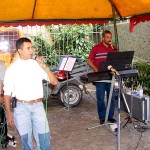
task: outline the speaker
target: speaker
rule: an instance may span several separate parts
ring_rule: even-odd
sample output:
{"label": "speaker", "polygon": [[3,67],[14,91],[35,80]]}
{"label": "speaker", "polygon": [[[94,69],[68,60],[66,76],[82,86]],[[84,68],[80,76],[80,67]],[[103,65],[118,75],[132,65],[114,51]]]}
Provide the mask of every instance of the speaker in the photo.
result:
{"label": "speaker", "polygon": [[150,98],[145,96],[141,98],[141,97],[138,96],[140,95],[132,95],[128,93],[124,93],[127,104],[128,105],[126,106],[124,99],[121,93],[121,97],[120,106],[121,111],[126,112],[124,113],[129,113],[127,107],[128,106],[129,109],[131,113],[131,116],[136,119],[143,122],[149,122],[150,120]]}

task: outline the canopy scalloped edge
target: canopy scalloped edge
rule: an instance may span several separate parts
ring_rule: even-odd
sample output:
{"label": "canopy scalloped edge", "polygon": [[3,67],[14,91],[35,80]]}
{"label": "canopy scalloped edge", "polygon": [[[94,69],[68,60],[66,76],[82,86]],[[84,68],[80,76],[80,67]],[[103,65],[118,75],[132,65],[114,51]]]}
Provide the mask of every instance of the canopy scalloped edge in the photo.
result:
{"label": "canopy scalloped edge", "polygon": [[31,21],[19,21],[13,22],[15,21],[11,22],[12,21],[8,22],[0,22],[0,26],[8,27],[12,26],[15,27],[22,26],[24,27],[30,25],[28,26],[33,26],[37,25],[39,26],[46,25],[46,26],[54,24],[54,25],[63,24],[61,25],[70,24],[91,24],[89,23],[94,24],[103,24],[108,22],[108,19],[100,20],[91,20],[93,19],[89,20],[90,19],[86,20],[50,20],[50,21],[48,20],[44,21],[46,20],[42,21],[41,20]]}
{"label": "canopy scalloped edge", "polygon": [[130,32],[133,32],[134,31],[134,27],[139,23],[141,22],[150,21],[150,15],[148,16],[142,16],[130,18]]}

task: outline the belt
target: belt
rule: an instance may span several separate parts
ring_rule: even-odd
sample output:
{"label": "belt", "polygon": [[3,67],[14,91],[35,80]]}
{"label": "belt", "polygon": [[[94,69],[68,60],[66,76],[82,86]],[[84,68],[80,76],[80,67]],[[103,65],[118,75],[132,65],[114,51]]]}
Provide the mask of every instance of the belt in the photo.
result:
{"label": "belt", "polygon": [[32,100],[28,100],[30,101],[24,100],[18,100],[17,98],[17,102],[26,103],[32,104],[35,103],[43,101],[42,100],[42,98],[38,98],[40,99]]}

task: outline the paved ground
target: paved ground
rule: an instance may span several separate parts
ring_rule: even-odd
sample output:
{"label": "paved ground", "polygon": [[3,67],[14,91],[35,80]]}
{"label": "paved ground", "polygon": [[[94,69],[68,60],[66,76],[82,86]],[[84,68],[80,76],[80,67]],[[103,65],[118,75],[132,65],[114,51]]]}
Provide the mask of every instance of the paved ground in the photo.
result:
{"label": "paved ground", "polygon": [[[117,142],[116,137],[109,129],[104,126],[89,130],[86,128],[91,127],[99,124],[98,118],[97,114],[96,103],[91,97],[90,95],[85,95],[84,93],[82,102],[76,107],[72,108],[69,111],[65,109],[60,105],[56,99],[49,100],[48,107],[48,118],[51,131],[52,140],[51,138],[51,140],[52,150],[114,150],[118,148],[116,148]],[[120,139],[121,146],[120,150],[150,150],[150,131],[148,130],[142,133],[142,134],[135,129],[134,128],[133,124],[127,124],[126,128],[121,128],[121,141]],[[20,150],[22,149],[20,139],[16,130],[14,129],[9,129],[9,133],[15,136],[18,143],[17,147],[16,148],[8,147],[5,149],[10,150]],[[121,127],[126,122],[125,117],[126,119],[126,115],[123,113],[121,113]],[[96,95],[91,92],[92,96],[95,97],[95,96]]]}

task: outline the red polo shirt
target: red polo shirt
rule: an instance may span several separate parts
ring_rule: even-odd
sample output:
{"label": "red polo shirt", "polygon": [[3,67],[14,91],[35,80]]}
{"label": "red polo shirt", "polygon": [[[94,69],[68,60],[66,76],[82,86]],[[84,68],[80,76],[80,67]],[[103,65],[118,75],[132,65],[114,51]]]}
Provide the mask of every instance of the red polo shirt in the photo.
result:
{"label": "red polo shirt", "polygon": [[105,61],[106,61],[108,51],[109,52],[113,52],[117,50],[115,48],[113,49],[110,44],[107,48],[103,43],[103,42],[100,43],[94,46],[90,52],[88,59],[90,59],[94,64],[98,69],[98,67],[100,62]]}

